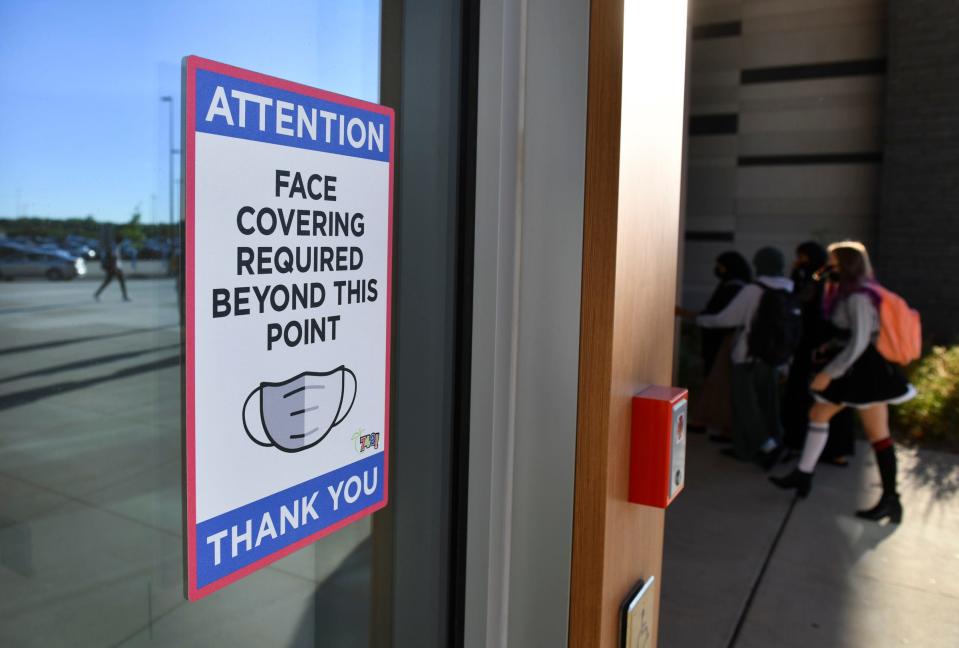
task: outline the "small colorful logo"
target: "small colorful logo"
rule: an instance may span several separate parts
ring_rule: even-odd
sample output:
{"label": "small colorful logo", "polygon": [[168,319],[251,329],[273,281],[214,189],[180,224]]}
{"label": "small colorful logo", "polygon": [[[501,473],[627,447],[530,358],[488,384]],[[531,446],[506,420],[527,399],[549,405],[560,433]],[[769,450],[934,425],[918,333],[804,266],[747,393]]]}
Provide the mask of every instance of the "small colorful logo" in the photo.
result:
{"label": "small colorful logo", "polygon": [[368,450],[375,450],[379,448],[381,433],[378,432],[366,433],[364,429],[360,428],[352,436],[357,452],[362,453]]}

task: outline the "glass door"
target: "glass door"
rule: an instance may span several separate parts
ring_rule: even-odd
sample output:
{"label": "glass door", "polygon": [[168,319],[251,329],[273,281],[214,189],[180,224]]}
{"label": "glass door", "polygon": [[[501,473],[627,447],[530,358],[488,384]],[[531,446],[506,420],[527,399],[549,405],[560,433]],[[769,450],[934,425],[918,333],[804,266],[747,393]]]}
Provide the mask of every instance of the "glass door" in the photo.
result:
{"label": "glass door", "polygon": [[[463,115],[465,17],[458,3],[297,0],[227,2],[97,3],[63,2],[0,4],[0,83],[8,100],[0,105],[0,486],[0,645],[31,646],[445,646],[457,643],[463,474],[456,469],[466,443],[462,391],[469,364],[464,350],[469,218],[469,171],[462,163],[469,119]],[[397,195],[394,215],[393,402],[390,504],[373,517],[354,523],[195,603],[183,598],[181,366],[182,348],[180,168],[181,60],[188,53],[394,107],[397,111]]]}

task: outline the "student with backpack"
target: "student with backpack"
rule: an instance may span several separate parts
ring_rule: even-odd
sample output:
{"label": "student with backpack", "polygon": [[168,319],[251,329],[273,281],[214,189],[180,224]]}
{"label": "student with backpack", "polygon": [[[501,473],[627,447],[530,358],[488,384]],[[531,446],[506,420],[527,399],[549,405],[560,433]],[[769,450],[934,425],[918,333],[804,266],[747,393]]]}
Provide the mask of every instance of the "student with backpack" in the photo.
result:
{"label": "student with backpack", "polygon": [[785,489],[795,489],[800,498],[810,493],[813,470],[827,442],[830,420],[845,407],[856,408],[874,450],[883,488],[882,496],[875,507],[857,512],[857,517],[878,521],[888,517],[892,523],[900,523],[903,513],[897,490],[897,466],[895,452],[888,425],[888,405],[902,403],[914,397],[916,392],[893,363],[904,364],[919,356],[921,341],[918,316],[904,301],[875,282],[867,250],[860,242],[847,241],[830,245],[824,309],[832,328],[831,340],[818,351],[829,361],[812,380],[811,387],[815,402],[809,412],[809,428],[798,466],[786,476],[770,478],[774,484]]}
{"label": "student with backpack", "polygon": [[[704,381],[701,388],[690,400],[689,424],[686,428],[690,431],[708,431],[710,440],[721,442],[731,441],[731,367],[730,354],[737,329],[716,329],[701,330],[701,351]],[[738,252],[728,251],[719,255],[715,262],[714,273],[719,281],[701,314],[713,314],[722,311],[735,297],[741,289],[752,281],[752,271],[748,261]]]}
{"label": "student with backpack", "polygon": [[[754,254],[753,263],[757,277],[756,281],[743,287],[726,307],[718,313],[697,315],[695,323],[704,328],[735,328],[738,332],[731,352],[732,368],[732,420],[733,446],[726,453],[746,461],[758,460],[767,470],[773,466],[781,453],[782,428],[779,411],[779,367],[788,363],[799,339],[801,323],[800,310],[792,294],[793,282],[784,277],[784,258],[780,250],[765,246]],[[692,315],[687,311],[681,310],[680,314]]]}

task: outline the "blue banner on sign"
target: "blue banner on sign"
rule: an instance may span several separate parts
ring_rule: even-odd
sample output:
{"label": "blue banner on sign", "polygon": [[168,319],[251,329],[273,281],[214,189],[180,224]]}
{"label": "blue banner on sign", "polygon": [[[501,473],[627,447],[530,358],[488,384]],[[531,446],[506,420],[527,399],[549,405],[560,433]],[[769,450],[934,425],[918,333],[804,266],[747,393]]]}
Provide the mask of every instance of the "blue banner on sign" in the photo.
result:
{"label": "blue banner on sign", "polygon": [[390,161],[390,117],[379,113],[201,69],[196,69],[196,131],[382,161]]}
{"label": "blue banner on sign", "polygon": [[383,452],[374,455],[205,521],[196,525],[197,587],[203,587],[263,558],[350,517],[383,499]]}

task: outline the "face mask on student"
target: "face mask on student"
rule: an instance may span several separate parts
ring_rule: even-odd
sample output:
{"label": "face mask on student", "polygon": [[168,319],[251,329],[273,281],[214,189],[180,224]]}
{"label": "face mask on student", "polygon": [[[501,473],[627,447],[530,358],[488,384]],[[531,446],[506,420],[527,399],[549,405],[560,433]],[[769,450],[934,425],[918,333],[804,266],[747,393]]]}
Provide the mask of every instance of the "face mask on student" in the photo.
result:
{"label": "face mask on student", "polygon": [[833,266],[826,266],[815,274],[815,278],[819,280],[825,280],[830,282],[837,283],[840,281],[840,274],[837,267]]}

